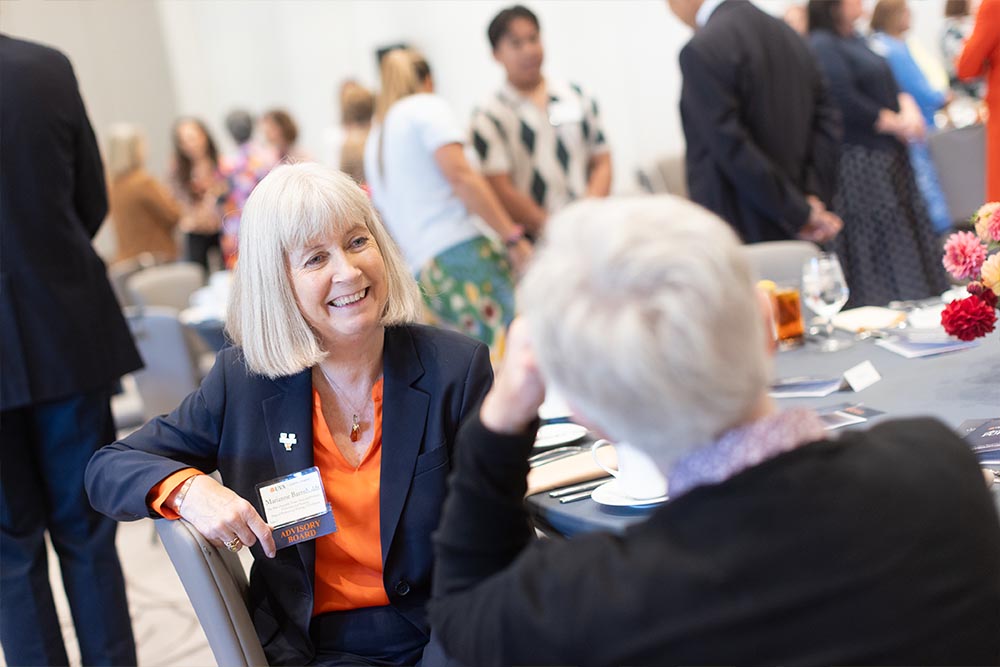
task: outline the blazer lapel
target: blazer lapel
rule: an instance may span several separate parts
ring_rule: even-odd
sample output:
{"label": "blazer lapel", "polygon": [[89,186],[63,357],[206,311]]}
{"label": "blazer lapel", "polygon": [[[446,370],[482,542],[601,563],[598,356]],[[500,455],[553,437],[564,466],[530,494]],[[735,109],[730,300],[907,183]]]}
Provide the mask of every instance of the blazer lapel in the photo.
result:
{"label": "blazer lapel", "polygon": [[422,443],[430,397],[424,392],[412,386],[424,372],[409,330],[404,327],[386,329],[383,372],[384,388],[382,447],[382,458],[380,478],[380,536],[383,565],[387,560],[387,555],[408,494],[416,459]]}
{"label": "blazer lapel", "polygon": [[[275,384],[281,392],[262,401],[267,440],[272,454],[277,477],[282,477],[314,466],[312,420],[313,406],[311,368],[294,375],[276,380]],[[315,543],[311,540],[296,546],[308,579],[308,591],[311,597],[314,589],[315,565]]]}

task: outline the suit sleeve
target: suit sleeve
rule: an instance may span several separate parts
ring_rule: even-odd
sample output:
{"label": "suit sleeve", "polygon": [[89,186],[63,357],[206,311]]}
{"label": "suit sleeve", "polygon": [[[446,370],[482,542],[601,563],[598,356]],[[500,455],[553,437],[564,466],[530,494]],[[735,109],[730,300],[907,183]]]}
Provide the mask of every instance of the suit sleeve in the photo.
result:
{"label": "suit sleeve", "polygon": [[231,350],[219,355],[217,362],[198,390],[189,395],[172,413],[155,418],[133,434],[101,449],[92,458],[84,475],[88,495],[95,509],[119,521],[133,520],[146,517],[159,518],[147,505],[147,494],[159,483],[177,471],[191,467],[207,474],[215,470],[226,401],[225,367],[240,362],[234,359]]}
{"label": "suit sleeve", "polygon": [[96,234],[108,212],[108,200],[103,166],[96,138],[87,114],[72,67],[67,61],[72,87],[73,101],[78,110],[78,125],[76,129],[74,166],[75,180],[73,198],[76,211],[90,238]]}
{"label": "suit sleeve", "polygon": [[995,53],[1000,42],[1000,0],[984,0],[980,6],[973,32],[968,39],[956,63],[956,74],[962,81],[985,75],[988,64],[991,67],[1000,67],[1000,63],[990,61],[991,54]]}
{"label": "suit sleeve", "polygon": [[434,597],[428,608],[434,633],[449,655],[467,665],[547,664],[618,664],[613,655],[600,655],[593,638],[581,637],[575,618],[586,618],[590,627],[613,627],[618,620],[602,617],[608,610],[608,587],[595,583],[594,572],[613,571],[613,560],[619,548],[619,538],[601,533],[567,540],[536,540],[524,500],[528,467],[527,458],[534,441],[535,427],[520,435],[499,435],[483,426],[476,411],[463,424],[458,436],[458,456],[435,545]]}
{"label": "suit sleeve", "polygon": [[689,45],[680,52],[680,64],[683,75],[684,100],[690,125],[743,199],[780,225],[793,237],[807,221],[810,213],[810,208],[804,197],[756,145],[740,121],[739,100],[720,72],[720,63],[712,63],[701,53]]}
{"label": "suit sleeve", "polygon": [[843,131],[840,111],[831,97],[825,78],[814,64],[814,76],[813,81],[816,104],[813,117],[811,146],[805,173],[807,194],[814,194],[830,208],[837,184],[840,153]]}

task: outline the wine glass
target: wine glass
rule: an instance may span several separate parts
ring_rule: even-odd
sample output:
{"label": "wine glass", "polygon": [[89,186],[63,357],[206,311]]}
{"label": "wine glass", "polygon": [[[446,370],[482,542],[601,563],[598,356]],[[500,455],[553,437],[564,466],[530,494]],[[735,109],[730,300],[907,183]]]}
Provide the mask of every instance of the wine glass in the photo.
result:
{"label": "wine glass", "polygon": [[849,292],[840,263],[835,253],[823,253],[806,261],[802,270],[802,297],[804,302],[812,311],[825,320],[825,338],[820,344],[820,349],[826,352],[839,350],[851,345],[851,341],[834,339],[832,317],[841,310],[848,300]]}

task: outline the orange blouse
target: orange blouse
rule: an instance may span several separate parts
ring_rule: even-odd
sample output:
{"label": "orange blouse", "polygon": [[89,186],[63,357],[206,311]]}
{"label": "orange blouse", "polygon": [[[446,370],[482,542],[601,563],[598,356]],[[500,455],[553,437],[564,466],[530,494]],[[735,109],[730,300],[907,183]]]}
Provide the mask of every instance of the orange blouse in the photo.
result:
{"label": "orange blouse", "polygon": [[372,389],[374,408],[374,432],[371,444],[357,469],[350,465],[335,444],[322,413],[319,395],[314,389],[313,429],[315,465],[319,468],[328,500],[331,504],[337,530],[316,540],[316,560],[313,614],[367,607],[389,605],[389,600],[383,584],[383,569],[380,533],[380,488],[383,385],[381,378]]}
{"label": "orange blouse", "polygon": [[[389,600],[382,581],[383,571],[380,532],[380,487],[383,384],[381,378],[373,388],[374,428],[372,443],[357,469],[350,466],[336,445],[323,416],[319,394],[313,389],[313,429],[314,464],[319,468],[327,499],[331,504],[337,530],[316,540],[316,557],[313,614],[367,607],[389,605]],[[150,490],[146,500],[153,510],[168,519],[180,518],[166,503],[188,478],[201,473],[192,467],[177,472],[166,478]]]}

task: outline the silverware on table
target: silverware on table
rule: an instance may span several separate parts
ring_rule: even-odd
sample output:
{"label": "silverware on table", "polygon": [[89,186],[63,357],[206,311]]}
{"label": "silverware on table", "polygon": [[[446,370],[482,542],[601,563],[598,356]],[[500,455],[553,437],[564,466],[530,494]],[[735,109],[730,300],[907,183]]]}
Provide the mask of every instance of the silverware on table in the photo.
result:
{"label": "silverware on table", "polygon": [[560,488],[555,489],[549,492],[549,497],[554,498],[560,498],[569,495],[573,495],[586,490],[591,490],[603,484],[612,478],[609,476],[604,476],[600,478]]}
{"label": "silverware on table", "polygon": [[585,449],[581,446],[565,446],[548,450],[532,456],[528,458],[529,466],[532,468],[576,455]]}

